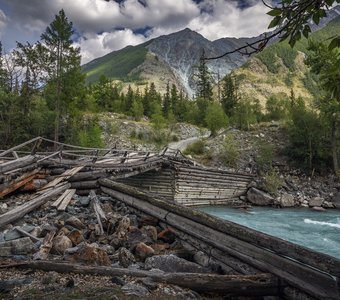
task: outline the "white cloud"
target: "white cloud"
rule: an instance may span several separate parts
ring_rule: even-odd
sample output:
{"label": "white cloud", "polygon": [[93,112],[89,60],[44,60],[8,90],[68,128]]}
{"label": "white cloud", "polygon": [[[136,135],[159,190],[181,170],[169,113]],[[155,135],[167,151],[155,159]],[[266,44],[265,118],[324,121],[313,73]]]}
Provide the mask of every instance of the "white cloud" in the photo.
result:
{"label": "white cloud", "polygon": [[4,30],[6,26],[7,20],[7,18],[4,12],[0,9],[0,37],[1,37]]}
{"label": "white cloud", "polygon": [[76,45],[81,47],[82,63],[86,63],[96,58],[104,55],[112,51],[118,50],[123,48],[129,45],[136,45],[144,42],[147,39],[142,35],[137,35],[133,33],[130,29],[121,30],[110,32],[105,32],[99,35],[95,34],[90,34],[80,40]]}
{"label": "white cloud", "polygon": [[203,13],[196,18],[192,19],[188,25],[189,28],[198,32],[207,38],[213,40],[224,37],[250,37],[259,35],[265,31],[270,21],[270,17],[266,15],[267,8],[260,2],[257,2],[256,4],[245,9],[241,9],[237,7],[237,3],[229,1],[220,0],[210,1],[204,1],[201,5],[209,9],[209,13]]}

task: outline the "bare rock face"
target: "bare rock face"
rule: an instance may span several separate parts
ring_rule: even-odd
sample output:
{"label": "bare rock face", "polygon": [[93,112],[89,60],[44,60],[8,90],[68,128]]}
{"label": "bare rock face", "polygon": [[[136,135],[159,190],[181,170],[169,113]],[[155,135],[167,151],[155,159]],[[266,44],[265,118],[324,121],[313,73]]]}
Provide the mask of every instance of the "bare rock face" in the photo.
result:
{"label": "bare rock face", "polygon": [[78,245],[76,251],[65,256],[65,259],[73,263],[83,263],[91,265],[104,266],[108,266],[112,263],[111,262],[106,251],[93,244],[90,245],[85,243],[81,243],[83,244]]}
{"label": "bare rock face", "polygon": [[67,237],[63,235],[62,236],[58,236],[54,238],[52,248],[52,250],[54,253],[63,255],[65,252],[65,250],[72,247],[72,241]]}
{"label": "bare rock face", "polygon": [[274,202],[274,198],[268,194],[264,192],[253,187],[249,189],[247,193],[247,197],[248,201],[255,205],[262,206],[268,205],[272,205]]}
{"label": "bare rock face", "polygon": [[324,201],[324,199],[320,197],[313,197],[309,202],[309,206],[312,207],[321,207]]}
{"label": "bare rock face", "polygon": [[283,207],[291,207],[295,206],[295,200],[293,195],[287,194],[283,194],[280,198],[280,206]]}

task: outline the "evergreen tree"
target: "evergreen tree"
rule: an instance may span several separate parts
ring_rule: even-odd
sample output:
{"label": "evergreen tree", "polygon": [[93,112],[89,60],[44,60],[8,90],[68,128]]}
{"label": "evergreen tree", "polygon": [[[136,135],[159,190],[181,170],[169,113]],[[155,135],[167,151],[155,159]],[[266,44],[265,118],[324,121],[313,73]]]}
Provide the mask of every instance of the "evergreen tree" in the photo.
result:
{"label": "evergreen tree", "polygon": [[210,73],[206,64],[205,54],[204,50],[200,58],[198,69],[196,76],[197,78],[196,82],[197,90],[196,97],[211,101],[213,99],[212,82],[212,78]]}
{"label": "evergreen tree", "polygon": [[84,76],[81,72],[80,65],[80,49],[73,46],[73,42],[71,38],[74,32],[72,26],[72,22],[69,22],[63,9],[59,13],[41,36],[41,42],[36,49],[41,49],[44,56],[44,63],[43,67],[46,74],[50,104],[53,102],[53,108],[55,112],[55,121],[54,140],[58,142],[60,134],[60,124],[62,114],[71,113],[73,101],[80,91],[84,89]]}
{"label": "evergreen tree", "polygon": [[132,110],[132,107],[134,99],[134,93],[131,87],[131,85],[129,85],[128,88],[128,90],[125,97],[125,104],[124,102],[125,108],[125,113],[130,114]]}
{"label": "evergreen tree", "polygon": [[166,87],[166,91],[163,97],[163,116],[167,118],[170,111],[172,110],[170,96],[170,87],[169,82],[168,80]]}
{"label": "evergreen tree", "polygon": [[221,104],[224,111],[229,117],[233,115],[236,106],[238,101],[238,84],[235,77],[230,74],[224,78],[222,82],[222,83]]}
{"label": "evergreen tree", "polygon": [[175,84],[172,84],[171,90],[170,93],[170,100],[172,113],[176,116],[178,115],[178,105],[179,99],[178,92],[177,88]]}

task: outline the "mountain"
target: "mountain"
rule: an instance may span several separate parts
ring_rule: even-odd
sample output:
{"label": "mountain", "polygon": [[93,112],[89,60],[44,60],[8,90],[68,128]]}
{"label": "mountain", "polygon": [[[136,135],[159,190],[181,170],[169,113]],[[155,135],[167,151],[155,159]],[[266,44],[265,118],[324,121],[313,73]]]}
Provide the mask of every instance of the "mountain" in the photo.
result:
{"label": "mountain", "polygon": [[[96,82],[102,74],[112,79],[138,86],[142,86],[149,82],[154,82],[160,91],[164,91],[167,83],[173,83],[186,92],[189,96],[193,96],[195,87],[194,80],[195,70],[204,49],[207,57],[214,57],[252,42],[260,37],[246,38],[224,38],[213,41],[207,39],[198,33],[187,28],[171,34],[158,37],[147,42],[136,46],[129,46],[96,59],[84,65],[82,68],[87,75],[87,82]],[[249,60],[249,56],[244,56],[238,53],[235,53],[217,60],[209,60],[207,65],[217,83],[218,78],[222,78],[233,70],[243,65]],[[322,28],[332,19],[340,15],[340,10],[338,7],[329,12],[329,16],[323,20],[318,28]],[[267,68],[270,73],[271,66],[267,66],[271,62],[264,63],[267,58],[272,59],[275,55],[279,57],[280,55],[263,54],[267,49],[257,57]],[[273,50],[272,45],[269,51]],[[305,47],[302,42],[301,47]],[[254,64],[253,60],[250,65]],[[257,65],[259,61],[255,61]]]}
{"label": "mountain", "polygon": [[[240,78],[239,83],[240,91],[244,97],[250,97],[254,99],[258,99],[264,108],[267,99],[273,95],[278,95],[289,96],[292,89],[296,97],[301,96],[307,100],[312,99],[320,94],[317,84],[317,79],[315,75],[310,72],[304,61],[307,54],[308,56],[308,40],[303,38],[296,44],[294,48],[291,48],[286,41],[275,43],[269,46],[260,53],[251,58],[241,67],[233,71],[233,74]],[[320,42],[329,42],[329,39],[339,34],[340,30],[340,10],[333,10],[331,15],[335,18],[321,29],[314,32],[310,35],[310,39]]]}

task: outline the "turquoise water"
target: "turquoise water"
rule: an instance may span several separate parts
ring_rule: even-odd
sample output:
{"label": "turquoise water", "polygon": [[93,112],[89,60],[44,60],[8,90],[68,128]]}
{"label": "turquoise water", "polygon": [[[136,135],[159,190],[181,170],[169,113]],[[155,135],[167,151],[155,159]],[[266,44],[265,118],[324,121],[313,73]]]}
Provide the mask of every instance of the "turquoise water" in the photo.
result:
{"label": "turquoise water", "polygon": [[283,239],[332,256],[336,257],[340,259],[340,210],[328,210],[324,212],[317,212],[306,208],[296,209],[283,209],[255,207],[247,211],[238,209],[229,208],[221,206],[203,207],[198,209],[217,217],[234,222]]}

